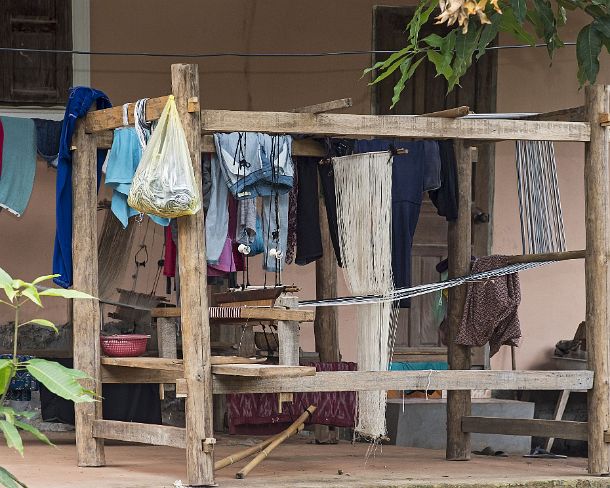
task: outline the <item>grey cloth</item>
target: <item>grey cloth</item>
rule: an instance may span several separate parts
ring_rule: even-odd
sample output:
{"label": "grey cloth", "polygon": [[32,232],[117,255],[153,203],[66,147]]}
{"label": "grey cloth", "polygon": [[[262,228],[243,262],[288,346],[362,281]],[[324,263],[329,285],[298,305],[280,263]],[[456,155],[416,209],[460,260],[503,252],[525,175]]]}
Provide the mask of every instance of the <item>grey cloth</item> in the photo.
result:
{"label": "grey cloth", "polygon": [[[263,237],[265,245],[263,268],[267,271],[277,271],[277,264],[279,261],[279,270],[284,269],[288,232],[288,224],[289,194],[278,195],[279,232],[279,238],[275,239],[273,235],[278,229],[276,217],[275,197],[262,197],[263,213],[262,219]],[[278,250],[282,253],[281,259],[271,256],[268,252],[274,248]]]}
{"label": "grey cloth", "polygon": [[209,205],[205,220],[206,242],[206,251],[208,264],[217,264],[227,239],[229,215],[228,210],[228,188],[222,173],[220,160],[216,155],[212,155],[211,159],[210,180],[211,184],[209,193],[210,197]]}
{"label": "grey cloth", "polygon": [[242,244],[251,245],[256,237],[256,199],[243,199],[238,202],[237,215],[236,242]]}

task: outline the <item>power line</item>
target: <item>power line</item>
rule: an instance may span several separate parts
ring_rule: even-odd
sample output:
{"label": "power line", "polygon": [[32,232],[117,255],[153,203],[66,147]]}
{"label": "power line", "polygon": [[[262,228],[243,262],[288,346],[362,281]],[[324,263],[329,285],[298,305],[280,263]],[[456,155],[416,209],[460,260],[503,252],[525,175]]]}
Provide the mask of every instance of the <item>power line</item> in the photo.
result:
{"label": "power line", "polygon": [[[379,54],[386,54],[390,55],[399,51],[395,50],[353,50],[318,52],[300,53],[271,52],[265,53],[225,52],[195,53],[166,53],[144,52],[106,51],[92,51],[61,49],[13,48],[15,47],[0,47],[0,52],[38,53],[57,54],[80,55],[108,56],[148,57],[191,58],[211,58],[226,57],[249,58],[287,58],[291,57],[298,58],[318,57],[351,56]],[[527,48],[536,48],[547,47],[547,43],[531,44],[491,46],[487,46],[486,50],[520,49]],[[576,42],[571,41],[563,43],[566,46],[575,46]]]}

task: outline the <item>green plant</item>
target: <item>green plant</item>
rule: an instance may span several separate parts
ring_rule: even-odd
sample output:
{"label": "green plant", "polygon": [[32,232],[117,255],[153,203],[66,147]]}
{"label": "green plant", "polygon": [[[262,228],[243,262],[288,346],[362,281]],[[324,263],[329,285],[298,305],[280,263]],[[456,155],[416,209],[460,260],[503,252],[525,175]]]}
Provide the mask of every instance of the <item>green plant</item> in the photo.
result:
{"label": "green plant", "polygon": [[[406,27],[406,46],[386,59],[365,70],[364,74],[375,72],[373,83],[378,83],[398,70],[401,75],[394,87],[392,107],[396,106],[405,85],[426,58],[434,65],[437,75],[446,78],[449,91],[453,90],[474,60],[482,57],[500,32],[505,33],[525,44],[534,46],[538,40],[546,46],[550,60],[558,48],[565,47],[558,30],[568,23],[568,11],[581,11],[589,16],[590,22],[581,29],[576,39],[576,55],[578,66],[577,77],[581,86],[587,83],[595,83],[599,70],[599,57],[604,46],[610,53],[610,0],[543,0],[482,0],[476,2],[472,0],[423,0],[418,5],[412,19]],[[420,39],[421,27],[434,21],[438,24],[445,24],[448,28],[444,36],[432,34]]]}
{"label": "green plant", "polygon": [[[59,363],[36,358],[21,362],[18,358],[18,342],[20,329],[25,326],[36,325],[58,331],[53,323],[45,319],[34,318],[21,323],[20,310],[26,303],[31,302],[39,307],[43,307],[41,297],[60,297],[70,299],[93,299],[94,297],[80,291],[50,288],[40,290],[36,285],[59,275],[42,276],[29,283],[18,279],[14,279],[0,267],[0,287],[6,296],[6,300],[0,299],[0,304],[14,309],[13,338],[13,350],[12,359],[0,359],[0,428],[9,448],[13,448],[23,455],[24,448],[20,432],[27,431],[37,439],[49,445],[53,445],[45,435],[26,421],[33,417],[33,412],[15,410],[5,405],[11,381],[19,371],[25,370],[52,392],[76,403],[96,401],[95,393],[84,388],[78,381],[91,378],[81,371],[64,367]],[[26,488],[26,486],[7,470],[0,466],[0,484],[8,488]]]}

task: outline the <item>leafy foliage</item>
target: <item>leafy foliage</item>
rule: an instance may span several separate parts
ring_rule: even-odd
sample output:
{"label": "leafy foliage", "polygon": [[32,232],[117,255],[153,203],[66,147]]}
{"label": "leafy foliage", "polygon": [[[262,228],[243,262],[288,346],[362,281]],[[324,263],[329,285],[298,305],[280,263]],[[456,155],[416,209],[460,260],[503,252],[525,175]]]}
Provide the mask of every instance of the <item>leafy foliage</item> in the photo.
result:
{"label": "leafy foliage", "polygon": [[[49,320],[37,318],[23,322],[19,321],[19,313],[22,306],[29,301],[40,307],[44,306],[40,297],[58,297],[74,299],[93,299],[94,297],[80,291],[49,288],[39,289],[37,284],[54,278],[59,275],[42,276],[29,283],[19,279],[14,279],[0,267],[0,288],[6,296],[6,300],[0,299],[0,303],[15,310],[13,354],[12,359],[0,359],[0,429],[9,448],[13,448],[23,455],[24,450],[20,431],[26,431],[42,442],[52,445],[47,436],[25,421],[33,417],[34,412],[18,411],[4,405],[11,381],[18,371],[25,370],[54,393],[75,403],[92,402],[96,401],[95,392],[85,389],[78,381],[91,379],[87,374],[81,371],[64,367],[58,363],[36,358],[20,362],[17,355],[18,336],[21,326],[35,325],[51,329],[57,333],[57,327]],[[9,488],[28,488],[4,468],[0,467],[0,485]]]}
{"label": "leafy foliage", "polygon": [[[595,83],[599,70],[599,57],[604,46],[610,53],[610,0],[557,0],[555,4],[548,0],[505,0],[494,2],[462,0],[424,0],[419,3],[412,19],[406,27],[406,47],[365,70],[363,74],[374,73],[373,83],[379,83],[400,68],[401,76],[395,85],[392,107],[396,105],[406,84],[425,58],[434,65],[437,75],[446,78],[449,91],[453,90],[472,63],[484,55],[499,33],[506,33],[525,44],[534,45],[538,42],[545,44],[551,60],[557,49],[565,46],[557,30],[568,23],[568,11],[583,11],[590,17],[590,22],[581,29],[576,40],[576,56],[578,64],[577,78],[581,86]],[[424,25],[431,23],[434,18],[439,23],[447,23],[448,31],[444,36],[433,34],[420,39],[420,33]]]}

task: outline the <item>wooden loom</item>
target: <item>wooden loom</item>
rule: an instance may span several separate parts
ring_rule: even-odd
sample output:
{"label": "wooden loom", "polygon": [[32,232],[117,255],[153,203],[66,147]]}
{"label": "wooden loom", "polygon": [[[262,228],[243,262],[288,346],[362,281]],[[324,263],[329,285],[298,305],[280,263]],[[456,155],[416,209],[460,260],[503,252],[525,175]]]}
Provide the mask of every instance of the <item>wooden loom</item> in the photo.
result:
{"label": "wooden loom", "polygon": [[[148,383],[175,383],[180,394],[186,397],[186,429],[102,420],[101,402],[75,405],[78,466],[104,466],[104,438],[185,448],[188,485],[205,486],[214,485],[214,435],[212,427],[212,395],[228,393],[284,393],[316,391],[434,389],[449,389],[447,413],[447,460],[467,460],[470,456],[470,432],[529,434],[589,440],[589,473],[598,475],[610,472],[609,445],[610,403],[608,381],[608,356],[610,299],[608,295],[609,211],[608,129],[609,87],[601,86],[586,87],[586,106],[533,120],[446,119],[429,116],[388,116],[312,113],[199,110],[198,65],[172,64],[172,89],[190,148],[196,179],[201,180],[201,152],[214,150],[209,137],[201,133],[241,131],[339,136],[456,139],[459,185],[459,218],[448,226],[450,277],[468,274],[471,250],[471,146],[502,140],[541,140],[585,142],[586,251],[585,255],[587,336],[589,340],[588,371],[471,371],[469,348],[453,344],[465,299],[465,287],[452,288],[449,295],[450,371],[322,372],[307,376],[282,375],[282,366],[265,368],[268,373],[246,376],[234,370],[225,375],[213,363],[210,351],[210,319],[206,290],[205,237],[201,215],[179,218],[179,259],[182,293],[183,361],[169,364],[167,358],[110,362],[100,357],[99,329],[100,313],[96,300],[74,300],[74,365],[94,378],[84,386],[101,393],[101,382]],[[122,108],[92,111],[78,122],[73,141],[73,204],[74,260],[74,288],[97,295],[96,147],[108,145],[108,131],[122,126]],[[588,389],[588,423],[523,419],[510,421],[470,416],[470,389],[521,390]],[[294,140],[293,154],[323,156],[315,141]],[[146,115],[148,120],[157,120],[168,97],[150,99]],[[309,313],[307,320],[313,319],[313,312],[269,308],[265,314]],[[573,121],[572,112],[586,115],[585,120]],[[284,315],[279,320],[295,322]],[[582,258],[582,252],[568,257]],[[133,104],[128,113],[133,118]]]}

